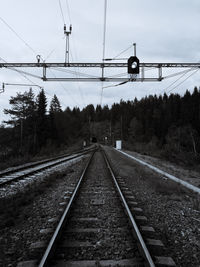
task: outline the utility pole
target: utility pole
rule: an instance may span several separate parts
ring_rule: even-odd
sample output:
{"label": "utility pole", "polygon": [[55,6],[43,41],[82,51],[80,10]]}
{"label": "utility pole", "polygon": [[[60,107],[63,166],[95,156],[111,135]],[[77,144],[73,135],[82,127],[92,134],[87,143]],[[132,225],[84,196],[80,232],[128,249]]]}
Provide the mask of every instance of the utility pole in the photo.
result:
{"label": "utility pole", "polygon": [[68,32],[66,29],[66,24],[64,24],[64,33],[66,37],[66,43],[65,58],[65,65],[66,63],[69,64],[69,36],[72,32],[72,25],[70,25],[69,30]]}
{"label": "utility pole", "polygon": [[136,56],[136,43],[133,43],[134,49],[134,56]]}

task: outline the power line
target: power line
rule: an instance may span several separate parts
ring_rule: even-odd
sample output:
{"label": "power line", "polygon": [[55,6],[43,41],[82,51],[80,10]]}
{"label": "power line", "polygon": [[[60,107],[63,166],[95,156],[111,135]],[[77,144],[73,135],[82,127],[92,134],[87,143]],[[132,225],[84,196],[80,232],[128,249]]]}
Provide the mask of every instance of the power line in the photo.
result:
{"label": "power line", "polygon": [[[35,50],[18,34],[4,19],[0,17],[1,21],[18,37],[33,53],[37,56],[37,54]],[[36,85],[35,83],[26,76],[26,73],[28,76],[28,73],[21,71],[18,70],[14,68],[10,68],[10,69],[15,71],[21,75],[27,80],[32,83]],[[65,87],[60,83],[61,87],[66,91]],[[71,95],[70,96],[75,103],[77,104],[77,101],[74,100]],[[6,63],[7,63],[4,59],[0,58],[1,59]],[[44,63],[45,61],[45,60],[41,58]],[[53,76],[55,74],[50,70],[52,72]],[[35,76],[33,75],[32,75],[30,76]],[[60,0],[59,1],[60,3]],[[69,92],[68,93],[69,95]]]}
{"label": "power line", "polygon": [[177,85],[167,92],[168,95],[171,91],[172,91],[176,89],[177,87],[183,83],[188,79],[199,71],[199,69],[196,70],[182,81]]}
{"label": "power line", "polygon": [[115,59],[124,53],[129,50],[134,46],[132,45],[130,46],[118,54],[114,57],[111,59]]}
{"label": "power line", "polygon": [[[61,82],[58,82],[59,85],[67,92],[70,97],[74,102],[75,103],[78,105],[80,105],[72,96],[70,92],[71,91],[67,91],[69,90],[65,88]],[[51,71],[53,76],[55,77],[53,78],[57,78],[53,71],[50,69],[50,71]]]}
{"label": "power line", "polygon": [[37,54],[35,50],[20,36],[3,18],[0,17],[0,20],[14,33],[27,47],[35,54]]}
{"label": "power line", "polygon": [[129,82],[129,80],[123,82],[116,84],[103,87],[105,88],[103,89],[107,88],[120,86]]}
{"label": "power line", "polygon": [[[7,68],[14,71],[15,71],[21,75],[28,81],[32,83],[36,86],[40,87],[42,86],[40,86],[35,83],[29,78],[27,77],[23,71],[19,71],[18,69],[14,68]],[[6,60],[5,60],[1,57],[0,56],[0,60],[5,61],[3,62],[7,63]]]}
{"label": "power line", "polygon": [[105,49],[106,35],[106,28],[107,14],[107,0],[105,0],[104,7],[104,21],[103,36],[103,55],[102,59],[104,62],[105,56]]}
{"label": "power line", "polygon": [[188,73],[196,69],[192,68],[190,68],[190,69],[180,72],[180,74],[183,74],[181,76],[174,81],[161,92],[164,92],[171,87],[182,78]]}
{"label": "power line", "polygon": [[[75,83],[77,84],[78,90],[81,97],[82,98],[83,106],[86,106],[84,98],[84,94],[83,93],[79,82]],[[70,24],[72,25],[72,21],[70,13],[70,9],[68,0],[66,0],[67,11],[69,19]],[[75,57],[77,60],[76,45],[76,44],[72,35],[72,39],[74,48]],[[79,72],[79,68],[78,67],[78,71],[77,73],[76,69],[74,69],[76,77],[79,78],[79,75],[77,75],[81,72]],[[73,62],[73,58],[72,51],[70,51],[71,57]]]}
{"label": "power line", "polygon": [[68,0],[66,0],[67,10],[69,18],[70,24],[73,24],[71,23],[72,19],[71,21],[70,10]]}
{"label": "power line", "polygon": [[96,76],[80,72],[69,70],[63,69],[58,67],[56,68],[52,68],[52,69],[67,73],[70,73],[75,75],[79,74],[80,76],[92,78],[96,78],[99,76]]}
{"label": "power line", "polygon": [[62,7],[60,0],[59,1],[59,5],[60,9],[63,22],[63,24],[65,24],[65,20]]}
{"label": "power line", "polygon": [[[55,49],[52,49],[44,60],[44,62],[54,53],[58,46],[57,44],[54,48]],[[63,39],[62,40],[66,37],[65,36],[61,38]]]}
{"label": "power line", "polygon": [[[104,19],[103,34],[103,49],[102,60],[104,63],[105,57],[105,50],[106,34],[106,29],[107,13],[107,0],[105,0],[104,5]],[[103,93],[103,81],[102,84],[101,88],[100,101],[100,105],[102,105]],[[102,79],[104,76],[104,66],[102,69]]]}

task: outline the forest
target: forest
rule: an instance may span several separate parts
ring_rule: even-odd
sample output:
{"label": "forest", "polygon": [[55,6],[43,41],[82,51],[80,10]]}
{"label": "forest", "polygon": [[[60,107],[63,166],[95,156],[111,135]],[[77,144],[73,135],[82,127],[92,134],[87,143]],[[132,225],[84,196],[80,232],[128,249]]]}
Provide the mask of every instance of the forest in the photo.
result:
{"label": "forest", "polygon": [[23,93],[18,93],[9,100],[10,108],[3,111],[8,115],[9,120],[3,122],[0,127],[0,161],[5,162],[12,158],[26,157],[27,159],[37,155],[48,155],[58,153],[69,147],[73,144],[81,144],[85,139],[88,144],[93,137],[97,138],[97,141],[103,144],[114,145],[116,140],[120,139],[123,140],[123,146],[141,153],[163,157],[172,160],[181,161],[188,164],[192,164],[199,161],[200,147],[200,90],[196,86],[192,93],[187,90],[182,97],[178,94],[150,95],[139,100],[136,98],[131,101],[125,101],[121,100],[120,103],[114,103],[111,107],[91,104],[81,110],[77,107],[62,110],[60,102],[56,95],[54,95],[48,107],[47,99],[43,88],[36,97],[31,88],[27,91]]}

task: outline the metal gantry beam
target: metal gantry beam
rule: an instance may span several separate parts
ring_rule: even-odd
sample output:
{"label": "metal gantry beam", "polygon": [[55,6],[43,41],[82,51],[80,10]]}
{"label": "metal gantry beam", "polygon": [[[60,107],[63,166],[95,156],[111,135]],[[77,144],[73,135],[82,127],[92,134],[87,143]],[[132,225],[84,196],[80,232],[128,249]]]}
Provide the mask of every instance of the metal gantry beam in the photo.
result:
{"label": "metal gantry beam", "polygon": [[[62,81],[72,82],[76,81],[83,82],[97,82],[101,81],[106,82],[152,82],[161,81],[168,76],[163,77],[163,69],[176,68],[190,68],[190,70],[196,69],[200,68],[200,63],[167,63],[169,62],[163,63],[139,63],[140,75],[130,75],[125,78],[108,77],[104,76],[96,77],[83,77],[85,78],[79,77],[63,77],[49,77],[47,74],[47,70],[53,68],[62,68],[66,69],[75,68],[98,68],[102,69],[107,68],[107,69],[112,68],[124,68],[128,69],[128,62],[123,63],[121,62],[104,62],[98,63],[100,62],[88,63],[87,62],[81,63],[75,63],[61,62],[55,63],[39,62],[40,61],[33,63],[29,62],[25,63],[8,63],[6,62],[0,63],[0,68],[9,68],[7,69],[18,68],[42,68],[42,76],[31,75],[41,79],[44,81],[55,81],[64,82]],[[147,68],[157,69],[157,73],[156,77],[146,77],[145,70]]]}
{"label": "metal gantry beam", "polygon": [[158,78],[111,78],[107,77],[87,78],[67,78],[63,77],[65,78],[46,78],[45,81],[52,81],[65,82],[63,81],[72,82],[106,82],[135,82],[133,81],[142,82],[154,82],[158,81]]}
{"label": "metal gantry beam", "polygon": [[[66,63],[62,62],[58,63],[48,63],[44,62],[40,63],[29,63],[31,62],[25,63],[6,63],[2,62],[4,63],[0,63],[0,68],[12,68],[10,67],[18,68],[31,67],[46,68],[57,67],[86,68],[127,68],[128,66],[127,62],[125,63],[120,63],[112,62],[106,63],[108,62],[102,63],[90,63]],[[200,63],[140,63],[140,67],[153,68],[200,68]]]}

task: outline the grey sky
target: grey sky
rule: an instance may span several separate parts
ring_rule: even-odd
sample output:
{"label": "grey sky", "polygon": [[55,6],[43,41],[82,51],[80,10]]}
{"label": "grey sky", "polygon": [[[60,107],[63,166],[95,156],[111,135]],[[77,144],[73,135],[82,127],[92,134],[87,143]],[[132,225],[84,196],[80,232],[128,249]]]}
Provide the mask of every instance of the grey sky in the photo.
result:
{"label": "grey sky", "polygon": [[[137,55],[142,62],[198,62],[200,58],[200,51],[199,47],[200,41],[199,27],[200,13],[200,0],[139,0],[108,0],[107,12],[106,57],[113,57],[136,41],[137,45]],[[63,21],[59,5],[59,0],[1,0],[0,7],[0,17],[6,21],[31,47],[35,53],[29,48],[0,20],[1,39],[0,44],[0,56],[8,62],[36,62],[36,55],[41,54],[45,59],[54,48],[55,50],[47,60],[47,62],[64,62],[65,41],[63,31]],[[65,0],[60,0],[67,26],[72,22],[73,30],[70,40],[71,51],[74,62],[98,62],[102,60],[103,22],[104,0],[68,0],[70,12],[70,19]],[[49,100],[55,93],[61,101],[63,107],[83,106],[91,103],[95,105],[100,103],[101,83],[61,83],[45,82],[29,77],[33,82],[43,86]],[[162,93],[177,77],[158,83],[131,83],[116,87],[104,88],[102,104],[111,104],[120,100],[140,98],[146,95]],[[9,107],[8,102],[11,95],[15,96],[17,92],[22,92],[30,88],[7,86],[5,93],[0,94],[0,121],[7,118],[3,113],[3,109]],[[24,77],[10,70],[0,69],[0,82],[15,83],[29,83]],[[173,91],[181,94],[187,89],[193,90],[194,86],[200,86],[200,72],[198,72]],[[133,54],[132,48],[121,56],[128,57]],[[38,89],[34,87],[34,93],[38,94]],[[87,69],[87,73],[95,73],[92,71]],[[115,72],[120,74],[120,69]],[[53,71],[57,75],[61,73]],[[33,73],[38,72],[33,69]],[[110,85],[106,82],[105,86]]]}

